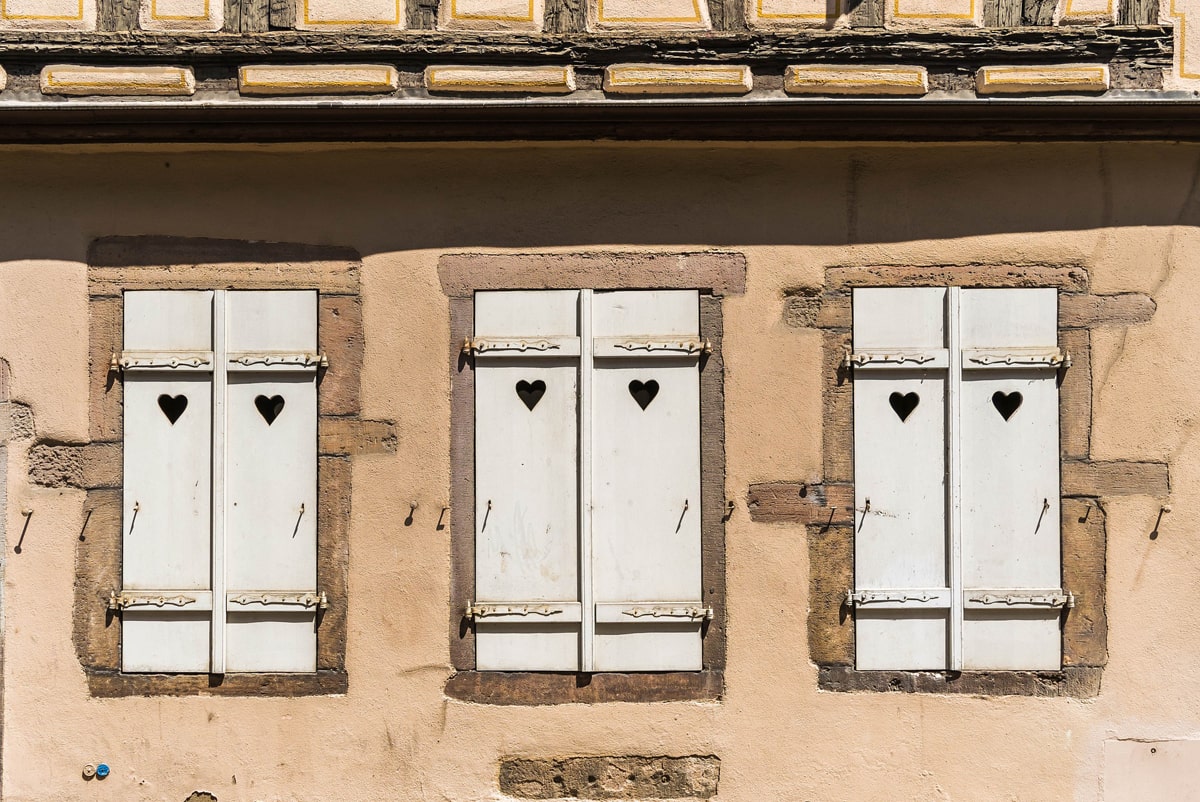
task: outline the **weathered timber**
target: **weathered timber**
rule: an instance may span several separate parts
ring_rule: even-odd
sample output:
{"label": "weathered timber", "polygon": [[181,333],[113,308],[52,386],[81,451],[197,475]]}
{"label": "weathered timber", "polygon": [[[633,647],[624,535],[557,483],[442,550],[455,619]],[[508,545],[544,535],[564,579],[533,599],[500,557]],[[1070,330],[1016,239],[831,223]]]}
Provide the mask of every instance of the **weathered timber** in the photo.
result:
{"label": "weathered timber", "polygon": [[131,31],[138,29],[138,16],[139,4],[138,0],[100,0],[97,9],[97,27],[102,31]]}
{"label": "weathered timber", "polygon": [[241,14],[242,4],[241,0],[223,0],[224,4],[224,19],[223,32],[230,33],[238,33],[242,30],[241,26],[242,12]]}
{"label": "weathered timber", "polygon": [[716,31],[741,31],[746,29],[745,9],[742,0],[708,0],[708,4],[712,28]]}
{"label": "weathered timber", "polygon": [[885,24],[885,0],[850,0],[850,23],[853,28],[875,28],[882,29]]}
{"label": "weathered timber", "polygon": [[268,31],[270,27],[270,21],[272,0],[242,0],[241,31],[245,33],[259,33]]}
{"label": "weathered timber", "polygon": [[547,0],[544,26],[547,33],[554,34],[576,33],[586,31],[587,16],[586,0]]}
{"label": "weathered timber", "polygon": [[406,25],[411,30],[435,30],[437,25],[439,5],[437,0],[410,0],[406,7]]}
{"label": "weathered timber", "polygon": [[1022,5],[1021,22],[1029,26],[1046,26],[1053,25],[1055,9],[1057,5],[1057,0],[1024,0]]}
{"label": "weathered timber", "polygon": [[1160,6],[1159,0],[1121,0],[1118,12],[1118,22],[1123,25],[1153,25],[1158,21]]}
{"label": "weathered timber", "polygon": [[[1116,57],[1170,65],[1174,47],[1172,26],[1113,27],[1050,27],[1011,29],[955,29],[908,31],[873,29],[806,30],[784,34],[717,32],[687,35],[507,34],[502,38],[470,32],[406,34],[329,34],[274,30],[253,35],[207,34],[169,35],[145,32],[81,33],[76,32],[0,33],[0,47],[8,63],[43,63],[50,59],[80,59],[86,62],[156,63],[184,58],[191,64],[237,64],[250,57],[321,63],[363,58],[421,65],[435,59],[453,59],[455,63],[571,63],[583,67],[652,60],[659,63],[744,63],[758,66],[796,63],[869,61],[875,63],[979,64],[1107,61]],[[250,0],[243,9],[242,30],[266,30],[270,0]]]}
{"label": "weathered timber", "polygon": [[274,30],[290,30],[295,27],[296,15],[296,0],[269,0],[269,27]]}

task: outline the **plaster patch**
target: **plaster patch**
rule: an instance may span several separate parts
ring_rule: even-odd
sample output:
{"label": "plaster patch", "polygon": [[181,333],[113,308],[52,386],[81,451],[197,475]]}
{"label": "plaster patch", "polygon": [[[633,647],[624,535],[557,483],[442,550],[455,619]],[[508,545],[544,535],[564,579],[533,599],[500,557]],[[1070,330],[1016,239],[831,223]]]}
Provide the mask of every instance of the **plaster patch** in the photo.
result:
{"label": "plaster patch", "polygon": [[302,30],[343,30],[348,29],[371,30],[392,30],[405,28],[404,3],[400,0],[298,0],[296,28]]}
{"label": "plaster patch", "polygon": [[707,3],[703,0],[591,0],[589,7],[589,27],[596,30],[627,29],[631,28],[710,29],[711,25]]}
{"label": "plaster patch", "polygon": [[467,30],[494,30],[541,31],[545,10],[544,0],[444,0],[439,6],[439,27],[446,29]]}
{"label": "plaster patch", "polygon": [[906,27],[950,26],[972,26],[977,27],[982,25],[983,0],[886,0],[885,15],[889,26]]}
{"label": "plaster patch", "polygon": [[1056,21],[1060,24],[1084,24],[1088,25],[1105,24],[1113,24],[1116,20],[1116,4],[1111,0],[1061,0],[1056,10]]}
{"label": "plaster patch", "polygon": [[96,0],[0,0],[0,30],[91,30],[96,27],[97,9]]}
{"label": "plaster patch", "polygon": [[1104,745],[1104,799],[1109,802],[1156,802],[1160,800],[1187,800],[1200,798],[1200,774],[1195,770],[1200,760],[1200,740],[1107,740]]}
{"label": "plaster patch", "polygon": [[142,0],[139,15],[139,25],[144,30],[167,31],[203,31],[210,32],[222,30],[224,22],[224,3],[220,0]]}

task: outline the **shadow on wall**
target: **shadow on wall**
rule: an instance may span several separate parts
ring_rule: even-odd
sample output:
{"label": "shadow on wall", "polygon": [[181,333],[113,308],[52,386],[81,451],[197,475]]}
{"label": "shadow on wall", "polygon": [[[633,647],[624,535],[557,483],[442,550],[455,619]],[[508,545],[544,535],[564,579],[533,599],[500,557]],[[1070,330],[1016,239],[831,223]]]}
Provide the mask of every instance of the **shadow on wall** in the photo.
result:
{"label": "shadow on wall", "polygon": [[1024,232],[1085,230],[1114,226],[1200,225],[1200,207],[1195,196],[1200,166],[1200,144],[1040,144],[938,145],[923,146],[764,146],[645,145],[345,148],[320,151],[298,148],[62,154],[26,151],[1,156],[0,259],[84,259],[89,241],[98,236],[150,234],[350,245],[363,254],[424,249],[619,246],[829,246],[948,239]]}

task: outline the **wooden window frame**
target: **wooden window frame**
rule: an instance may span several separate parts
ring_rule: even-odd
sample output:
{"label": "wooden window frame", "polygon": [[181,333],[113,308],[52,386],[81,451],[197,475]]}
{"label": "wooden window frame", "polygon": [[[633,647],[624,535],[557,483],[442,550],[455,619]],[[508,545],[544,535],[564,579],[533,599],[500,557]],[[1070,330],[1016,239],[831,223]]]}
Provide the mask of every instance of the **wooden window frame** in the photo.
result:
{"label": "wooden window frame", "polygon": [[[77,542],[74,626],[74,644],[93,696],[167,695],[292,696],[346,693],[346,627],[352,454],[395,449],[388,422],[361,419],[360,397],[363,333],[359,287],[360,257],[349,248],[164,237],[113,237],[94,241],[88,259],[90,442],[73,447],[87,466],[76,484],[87,491],[83,527]],[[318,348],[329,357],[329,366],[318,373],[318,490],[317,583],[329,598],[329,607],[318,616],[317,671],[310,673],[167,674],[123,673],[120,669],[121,617],[106,608],[109,592],[121,587],[123,385],[120,373],[111,368],[112,357],[123,349],[123,293],[127,290],[206,290],[216,288],[240,290],[310,289],[318,291]]]}
{"label": "wooden window frame", "polygon": [[[444,293],[449,296],[451,409],[451,547],[452,555],[449,618],[450,655],[454,671],[444,686],[448,697],[492,704],[533,705],[577,702],[715,700],[723,695],[725,659],[725,483],[722,297],[744,292],[746,262],[741,253],[698,253],[454,254],[442,256],[438,268]],[[715,610],[703,633],[703,669],[695,672],[507,672],[475,670],[474,629],[464,612],[475,591],[474,461],[474,364],[463,351],[463,343],[473,336],[475,291],[581,289],[607,290],[698,290],[700,294],[700,336],[713,342],[713,353],[700,365],[702,600]]]}
{"label": "wooden window frame", "polygon": [[[1103,462],[1091,458],[1092,393],[1091,330],[1145,323],[1153,313],[1153,300],[1139,294],[1092,295],[1088,273],[1080,266],[949,265],[923,266],[899,265],[827,266],[824,286],[799,288],[787,293],[785,319],[793,327],[818,330],[822,337],[822,476],[808,481],[767,481],[750,485],[747,501],[752,521],[804,525],[809,540],[808,645],[820,689],[829,691],[914,692],[1044,696],[1093,697],[1098,694],[1107,655],[1107,624],[1105,607],[1106,497],[1143,494],[1165,498],[1170,489],[1166,463],[1125,461]],[[843,361],[852,343],[852,289],[867,287],[952,287],[972,288],[1055,288],[1059,298],[1058,343],[1071,357],[1073,365],[1062,373],[1059,389],[1060,493],[1062,582],[1075,596],[1075,607],[1064,617],[1061,668],[1056,671],[855,670],[855,616],[846,603],[846,591],[854,586],[853,378]]]}

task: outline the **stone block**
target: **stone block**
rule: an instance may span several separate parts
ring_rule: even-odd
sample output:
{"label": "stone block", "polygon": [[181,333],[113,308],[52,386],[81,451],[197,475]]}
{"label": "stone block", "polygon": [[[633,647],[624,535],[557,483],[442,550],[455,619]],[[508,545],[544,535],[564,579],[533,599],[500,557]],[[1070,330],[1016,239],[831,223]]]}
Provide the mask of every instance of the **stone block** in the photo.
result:
{"label": "stone block", "polygon": [[603,85],[604,91],[610,94],[623,95],[739,95],[748,93],[753,87],[752,73],[748,66],[730,65],[616,64],[606,68]]}
{"label": "stone block", "polygon": [[1070,355],[1072,362],[1071,366],[1063,371],[1059,391],[1060,454],[1065,459],[1086,459],[1090,453],[1090,445],[1092,414],[1092,373],[1090,339],[1090,332],[1085,330],[1061,330],[1059,336],[1060,348]]}
{"label": "stone block", "polygon": [[1085,65],[1031,66],[990,66],[980,68],[976,73],[976,92],[981,95],[1038,95],[1102,93],[1110,88],[1110,75],[1107,65],[1101,64]]}
{"label": "stone block", "polygon": [[1063,633],[1063,666],[1104,666],[1107,661],[1106,574],[1106,513],[1096,501],[1079,499],[1064,499],[1062,503],[1062,531],[1063,587],[1074,595],[1075,607],[1066,611]]}
{"label": "stone block", "polygon": [[42,69],[40,76],[40,88],[43,93],[49,95],[90,96],[189,96],[194,94],[196,86],[194,74],[191,68],[179,67],[107,67],[60,65],[48,65]]}
{"label": "stone block", "polygon": [[1155,462],[1130,462],[1126,461],[1092,462],[1071,460],[1062,462],[1062,492],[1064,496],[1085,497],[1100,497],[1134,495],[1145,495],[1160,498],[1168,497],[1170,490],[1169,471],[1167,463]]}
{"label": "stone block", "polygon": [[922,96],[929,92],[928,76],[925,67],[879,66],[844,67],[829,65],[788,66],[784,75],[784,89],[788,94],[854,96]]}
{"label": "stone block", "polygon": [[1150,296],[1140,293],[1125,293],[1113,295],[1064,294],[1060,296],[1058,316],[1060,328],[1124,327],[1149,322],[1158,307]]}
{"label": "stone block", "polygon": [[386,453],[395,453],[397,446],[397,437],[394,422],[323,416],[318,419],[318,435],[319,453],[323,456],[335,456]]}
{"label": "stone block", "polygon": [[549,799],[564,798],[602,800],[621,799],[638,800],[661,799],[708,799],[716,797],[720,773],[720,760],[715,755],[678,757],[598,756],[539,759],[503,758],[500,765],[499,784],[501,793],[524,799]]}
{"label": "stone block", "polygon": [[853,665],[855,656],[854,623],[850,610],[845,604],[846,592],[853,587],[854,545],[853,528],[848,526],[833,527],[809,526],[808,531],[808,549],[810,568],[808,631],[809,659],[817,665]]}
{"label": "stone block", "polygon": [[506,94],[516,93],[539,94],[566,94],[574,91],[576,87],[574,69],[570,66],[464,66],[442,65],[427,67],[425,71],[425,86],[430,92],[453,93],[483,93]]}
{"label": "stone block", "polygon": [[348,65],[326,64],[322,65],[250,65],[239,68],[239,90],[242,95],[263,96],[377,94],[391,94],[399,88],[399,72],[395,67],[388,65]]}
{"label": "stone block", "polygon": [[830,485],[789,481],[777,481],[751,484],[747,496],[747,508],[753,522],[831,526],[844,525],[853,523],[853,487],[848,484],[834,484]]}
{"label": "stone block", "polygon": [[861,267],[832,267],[827,270],[827,290],[832,291],[856,287],[879,286],[900,287],[917,286],[948,286],[988,288],[1052,287],[1070,292],[1087,292],[1089,279],[1086,269],[1080,265],[1004,265],[966,264],[962,265],[935,265],[931,266],[885,265]]}
{"label": "stone block", "polygon": [[323,416],[332,415],[358,415],[361,405],[360,390],[365,340],[363,328],[361,299],[356,296],[320,296],[318,313],[319,351],[328,357],[329,366],[321,372],[318,396],[319,414]]}

